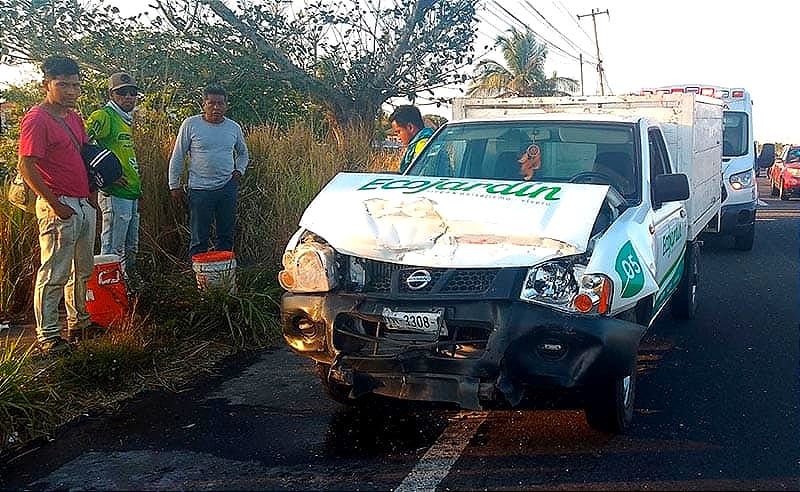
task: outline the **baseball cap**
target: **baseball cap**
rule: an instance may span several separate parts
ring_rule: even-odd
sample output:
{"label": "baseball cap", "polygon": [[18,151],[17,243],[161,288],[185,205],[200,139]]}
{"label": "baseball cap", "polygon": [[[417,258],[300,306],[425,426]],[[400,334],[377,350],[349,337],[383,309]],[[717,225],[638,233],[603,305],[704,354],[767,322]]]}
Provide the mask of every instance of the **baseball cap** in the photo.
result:
{"label": "baseball cap", "polygon": [[119,72],[111,75],[109,79],[108,86],[110,91],[113,91],[123,87],[133,87],[138,89],[135,80],[132,76],[125,72]]}

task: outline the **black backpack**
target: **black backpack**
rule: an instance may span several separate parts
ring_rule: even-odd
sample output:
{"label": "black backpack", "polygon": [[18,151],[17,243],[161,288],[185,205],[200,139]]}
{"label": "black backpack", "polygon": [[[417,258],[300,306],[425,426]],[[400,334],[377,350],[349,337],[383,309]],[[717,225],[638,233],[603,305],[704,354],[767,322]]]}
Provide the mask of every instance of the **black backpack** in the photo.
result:
{"label": "black backpack", "polygon": [[85,143],[81,149],[81,155],[87,167],[90,189],[93,191],[107,187],[119,179],[123,175],[121,162],[113,152],[105,148],[89,143]]}

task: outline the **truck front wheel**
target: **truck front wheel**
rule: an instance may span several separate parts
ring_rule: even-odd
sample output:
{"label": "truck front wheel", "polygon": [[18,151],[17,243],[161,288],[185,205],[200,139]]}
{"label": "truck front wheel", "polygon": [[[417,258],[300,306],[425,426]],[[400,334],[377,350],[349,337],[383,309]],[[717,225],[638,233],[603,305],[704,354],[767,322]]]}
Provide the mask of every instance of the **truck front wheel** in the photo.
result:
{"label": "truck front wheel", "polygon": [[606,381],[591,391],[585,410],[586,419],[589,426],[598,431],[607,433],[620,434],[624,433],[629,427],[633,417],[637,378],[636,360],[635,356],[628,375]]}
{"label": "truck front wheel", "polygon": [[697,288],[699,283],[700,269],[700,264],[699,260],[700,254],[698,242],[691,242],[687,244],[686,254],[684,260],[684,268],[683,273],[671,302],[671,310],[673,315],[678,318],[685,319],[693,319],[696,314],[698,302],[697,297]]}

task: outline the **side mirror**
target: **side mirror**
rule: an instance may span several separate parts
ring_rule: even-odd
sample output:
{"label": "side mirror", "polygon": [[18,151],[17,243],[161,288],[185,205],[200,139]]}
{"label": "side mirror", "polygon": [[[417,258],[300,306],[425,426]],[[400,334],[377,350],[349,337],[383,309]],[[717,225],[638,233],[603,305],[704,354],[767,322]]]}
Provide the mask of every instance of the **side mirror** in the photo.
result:
{"label": "side mirror", "polygon": [[674,174],[663,174],[655,176],[652,186],[652,195],[654,206],[659,206],[664,203],[669,202],[685,200],[689,198],[689,185],[687,175],[680,173]]}
{"label": "side mirror", "polygon": [[775,148],[774,144],[768,143],[762,144],[761,154],[757,157],[757,163],[758,167],[762,168],[766,168],[770,167],[774,164],[775,160]]}

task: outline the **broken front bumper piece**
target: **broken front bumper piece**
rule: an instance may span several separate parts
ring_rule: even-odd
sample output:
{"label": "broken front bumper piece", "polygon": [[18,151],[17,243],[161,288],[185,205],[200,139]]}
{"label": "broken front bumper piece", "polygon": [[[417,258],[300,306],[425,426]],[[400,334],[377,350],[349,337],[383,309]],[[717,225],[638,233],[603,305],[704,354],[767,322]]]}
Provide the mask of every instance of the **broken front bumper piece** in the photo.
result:
{"label": "broken front bumper piece", "polygon": [[[435,309],[427,302],[381,300],[329,293],[320,295],[302,294],[285,294],[282,299],[282,326],[284,338],[295,352],[330,366],[329,376],[337,382],[352,387],[350,397],[357,397],[370,392],[403,399],[458,403],[462,408],[481,409],[481,402],[503,399],[513,405],[519,404],[527,387],[568,389],[587,386],[613,377],[626,375],[637,353],[644,327],[614,318],[573,316],[521,301],[495,300],[469,301],[437,300]],[[409,313],[440,313],[444,322],[437,333],[389,328],[384,315],[387,309]]]}

